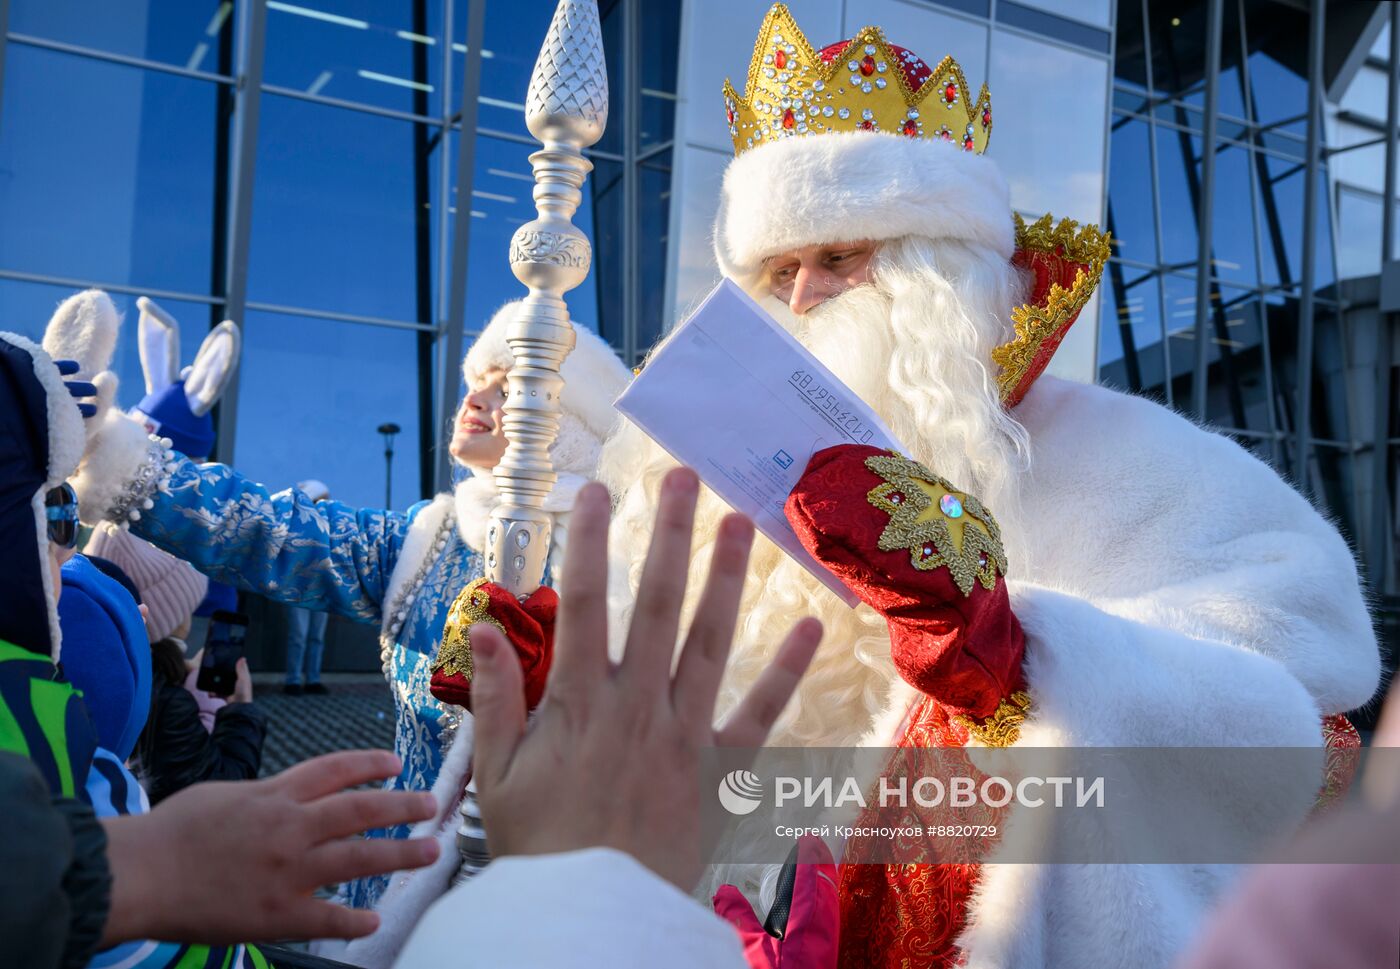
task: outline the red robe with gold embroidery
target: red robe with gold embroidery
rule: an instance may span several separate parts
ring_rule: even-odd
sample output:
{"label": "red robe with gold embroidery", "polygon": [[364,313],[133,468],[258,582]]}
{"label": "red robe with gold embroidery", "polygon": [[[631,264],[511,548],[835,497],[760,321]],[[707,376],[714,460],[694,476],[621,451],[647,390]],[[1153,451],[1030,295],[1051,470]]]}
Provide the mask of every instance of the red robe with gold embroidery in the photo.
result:
{"label": "red robe with gold embroidery", "polygon": [[[972,730],[1019,707],[1010,698],[1024,696],[1021,666],[1025,639],[1010,606],[1003,576],[1006,566],[997,524],[980,502],[916,463],[871,447],[841,446],[817,453],[788,501],[787,514],[805,547],[864,600],[889,620],[892,656],[901,676],[924,693],[895,742],[900,748],[965,746]],[[977,863],[885,865],[859,863],[863,845],[850,842],[838,877],[841,906],[841,967],[916,969],[956,965],[956,941],[966,922],[967,902],[978,880]],[[965,848],[975,858],[987,845],[940,846],[943,851]]]}
{"label": "red robe with gold embroidery", "polygon": [[[1011,608],[1004,580],[1006,563],[995,518],[976,500],[916,462],[872,448],[849,445],[818,452],[789,499],[786,514],[807,550],[889,621],[892,657],[901,676],[923,693],[892,742],[897,748],[963,748],[973,736],[986,746],[1009,746],[1030,703],[1022,667],[1025,637]],[[861,864],[867,846],[857,839],[848,843],[839,874],[840,916],[840,966],[846,969],[932,969],[960,964],[957,942],[967,923],[968,904],[981,872],[975,859],[986,856],[996,836],[977,841],[942,841],[903,846],[922,855],[949,859],[941,864]],[[1330,716],[1323,724],[1330,755],[1323,799],[1335,798],[1350,780],[1360,739],[1344,716]],[[974,777],[977,768],[966,760],[959,769]],[[995,809],[988,809],[987,822],[997,821]],[[899,773],[898,754],[888,773]],[[909,817],[927,827],[928,816]]]}

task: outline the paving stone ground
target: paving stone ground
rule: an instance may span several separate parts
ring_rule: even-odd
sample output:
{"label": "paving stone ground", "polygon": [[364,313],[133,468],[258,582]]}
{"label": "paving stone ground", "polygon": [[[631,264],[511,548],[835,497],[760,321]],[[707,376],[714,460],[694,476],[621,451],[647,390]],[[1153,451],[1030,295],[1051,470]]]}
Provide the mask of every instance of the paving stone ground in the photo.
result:
{"label": "paving stone ground", "polygon": [[393,702],[387,683],[379,674],[324,674],[322,680],[331,692],[326,695],[288,696],[282,693],[281,674],[254,674],[254,700],[267,713],[269,722],[264,748],[261,775],[268,776],[309,758],[335,750],[369,748],[392,749],[394,734]]}

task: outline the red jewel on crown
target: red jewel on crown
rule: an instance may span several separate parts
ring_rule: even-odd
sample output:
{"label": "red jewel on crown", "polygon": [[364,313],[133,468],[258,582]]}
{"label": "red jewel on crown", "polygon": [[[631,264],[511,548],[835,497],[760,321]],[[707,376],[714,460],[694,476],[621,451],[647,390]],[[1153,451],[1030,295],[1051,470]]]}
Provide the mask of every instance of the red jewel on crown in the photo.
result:
{"label": "red jewel on crown", "polygon": [[876,69],[875,61],[872,55],[867,54],[860,63],[859,70],[862,75],[868,77],[872,75]]}
{"label": "red jewel on crown", "polygon": [[787,65],[787,53],[782,49],[778,49],[775,54],[774,61],[776,68],[780,70],[785,69]]}
{"label": "red jewel on crown", "polygon": [[730,126],[733,126],[735,122],[735,112],[731,106],[726,106],[726,113],[727,121]]}
{"label": "red jewel on crown", "polygon": [[912,119],[907,119],[904,123],[902,130],[904,135],[910,137],[916,137],[919,132],[918,123]]}
{"label": "red jewel on crown", "polygon": [[981,118],[982,124],[984,128],[990,127],[992,116],[990,107],[984,107]]}
{"label": "red jewel on crown", "polygon": [[973,127],[969,122],[965,131],[963,139],[963,148],[967,151],[973,151],[975,147]]}
{"label": "red jewel on crown", "polygon": [[950,78],[946,83],[943,92],[943,99],[946,106],[950,107],[957,101],[957,87],[954,81]]}
{"label": "red jewel on crown", "polygon": [[785,130],[792,130],[795,126],[795,119],[794,114],[791,108],[785,110],[782,119],[782,125]]}

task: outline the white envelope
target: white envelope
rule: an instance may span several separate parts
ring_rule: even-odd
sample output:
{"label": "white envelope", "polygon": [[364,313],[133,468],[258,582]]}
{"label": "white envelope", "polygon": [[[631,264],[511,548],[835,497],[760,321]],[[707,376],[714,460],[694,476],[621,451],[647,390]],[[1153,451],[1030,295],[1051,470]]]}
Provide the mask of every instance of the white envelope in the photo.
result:
{"label": "white envelope", "polygon": [[804,550],[784,515],[784,504],[815,452],[848,442],[904,452],[880,418],[737,286],[728,280],[720,283],[615,403],[618,409],[680,462],[694,469],[703,482],[850,606],[858,604],[855,595]]}

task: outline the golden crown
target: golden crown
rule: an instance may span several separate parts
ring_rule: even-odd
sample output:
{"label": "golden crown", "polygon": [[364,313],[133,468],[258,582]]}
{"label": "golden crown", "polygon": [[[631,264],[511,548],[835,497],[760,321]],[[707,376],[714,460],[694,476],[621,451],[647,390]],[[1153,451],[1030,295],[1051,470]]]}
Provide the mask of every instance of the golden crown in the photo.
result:
{"label": "golden crown", "polygon": [[868,130],[919,138],[939,138],[960,144],[966,150],[981,154],[987,148],[992,124],[990,94],[985,83],[974,102],[962,69],[950,55],[931,69],[914,53],[888,43],[879,27],[866,26],[851,40],[817,51],[807,40],[784,3],[772,6],[761,25],[747,77],[746,97],[739,96],[727,78],[724,85],[726,117],[737,155],[752,147],[784,138],[843,131]]}

